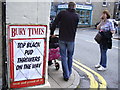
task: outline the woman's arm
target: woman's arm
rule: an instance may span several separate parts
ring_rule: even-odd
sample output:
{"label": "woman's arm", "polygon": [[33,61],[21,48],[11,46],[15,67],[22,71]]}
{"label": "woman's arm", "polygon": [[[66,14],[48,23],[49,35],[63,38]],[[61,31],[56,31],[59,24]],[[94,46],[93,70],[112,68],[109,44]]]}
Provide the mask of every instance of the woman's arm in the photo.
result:
{"label": "woman's arm", "polygon": [[102,27],[103,21],[102,19],[98,25],[97,24],[97,29],[100,30],[101,25]]}
{"label": "woman's arm", "polygon": [[97,29],[100,30],[101,25],[100,22],[97,26]]}
{"label": "woman's arm", "polygon": [[112,22],[110,22],[110,30],[112,34],[115,34],[115,30],[114,23]]}

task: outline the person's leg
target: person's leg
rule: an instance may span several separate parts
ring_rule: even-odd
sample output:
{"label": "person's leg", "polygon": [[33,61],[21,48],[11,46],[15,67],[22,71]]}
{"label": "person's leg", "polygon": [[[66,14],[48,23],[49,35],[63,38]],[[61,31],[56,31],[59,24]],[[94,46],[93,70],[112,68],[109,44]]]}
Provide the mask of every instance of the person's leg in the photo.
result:
{"label": "person's leg", "polygon": [[72,65],[73,59],[74,47],[74,42],[68,42],[67,45],[67,51],[68,63],[69,73],[69,77],[71,75],[72,71]]}
{"label": "person's leg", "polygon": [[100,60],[100,65],[102,65],[102,45],[100,43],[100,57],[101,55]]}
{"label": "person's leg", "polygon": [[66,45],[67,47],[66,42],[62,41],[59,41],[59,45],[60,49],[61,60],[63,72],[63,77],[65,78],[69,78],[69,72],[67,58],[67,52]]}
{"label": "person's leg", "polygon": [[107,51],[108,49],[104,47],[102,46],[104,45],[100,45],[101,51],[101,58],[100,65],[101,65],[105,68],[106,68],[107,60]]}

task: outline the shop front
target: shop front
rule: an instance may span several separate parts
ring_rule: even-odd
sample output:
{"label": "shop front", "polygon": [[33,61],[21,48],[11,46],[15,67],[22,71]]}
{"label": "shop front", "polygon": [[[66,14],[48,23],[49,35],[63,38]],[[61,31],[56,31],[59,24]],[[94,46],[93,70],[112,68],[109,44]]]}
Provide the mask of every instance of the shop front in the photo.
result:
{"label": "shop front", "polygon": [[[76,12],[78,13],[79,17],[79,26],[91,26],[92,24],[92,13],[93,7],[94,6],[90,5],[76,4]],[[59,13],[59,12],[68,8],[68,4],[59,4],[58,7],[57,13]]]}

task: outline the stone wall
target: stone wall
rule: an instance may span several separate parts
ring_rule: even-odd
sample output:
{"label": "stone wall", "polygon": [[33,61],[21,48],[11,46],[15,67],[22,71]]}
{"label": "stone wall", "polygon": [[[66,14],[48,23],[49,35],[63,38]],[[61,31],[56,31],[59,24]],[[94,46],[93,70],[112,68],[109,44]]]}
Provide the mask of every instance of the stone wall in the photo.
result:
{"label": "stone wall", "polygon": [[102,6],[103,3],[101,2],[92,2],[93,8],[92,22],[93,26],[94,25],[98,22],[100,21],[100,17],[104,9],[105,11],[105,9],[109,10],[110,14],[111,14],[111,18],[113,18],[114,10],[114,2],[107,2],[107,6]]}

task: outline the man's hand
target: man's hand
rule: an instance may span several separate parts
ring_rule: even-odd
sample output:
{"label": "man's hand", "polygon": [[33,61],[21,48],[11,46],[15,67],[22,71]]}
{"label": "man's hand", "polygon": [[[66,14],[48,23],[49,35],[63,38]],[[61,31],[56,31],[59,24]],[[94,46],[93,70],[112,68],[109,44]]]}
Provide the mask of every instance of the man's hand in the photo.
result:
{"label": "man's hand", "polygon": [[56,35],[51,35],[51,39],[52,38],[56,37]]}
{"label": "man's hand", "polygon": [[111,31],[112,34],[115,34],[115,31]]}

